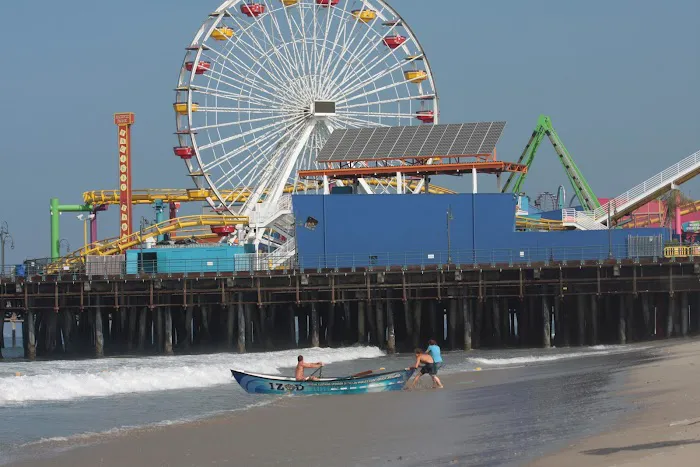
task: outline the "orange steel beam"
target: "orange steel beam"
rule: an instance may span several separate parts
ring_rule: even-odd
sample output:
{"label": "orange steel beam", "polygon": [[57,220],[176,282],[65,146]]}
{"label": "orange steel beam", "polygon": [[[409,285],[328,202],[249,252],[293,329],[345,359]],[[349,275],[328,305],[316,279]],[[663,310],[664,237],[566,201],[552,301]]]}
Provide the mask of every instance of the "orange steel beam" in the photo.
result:
{"label": "orange steel beam", "polygon": [[482,162],[447,164],[417,165],[409,165],[374,167],[336,168],[313,170],[299,171],[299,176],[303,178],[309,178],[326,176],[337,179],[350,179],[358,177],[373,176],[373,177],[390,176],[397,173],[417,175],[454,174],[469,172],[474,169],[482,173],[491,173],[512,172],[527,173],[527,166],[520,164],[498,161],[492,161],[490,162]]}

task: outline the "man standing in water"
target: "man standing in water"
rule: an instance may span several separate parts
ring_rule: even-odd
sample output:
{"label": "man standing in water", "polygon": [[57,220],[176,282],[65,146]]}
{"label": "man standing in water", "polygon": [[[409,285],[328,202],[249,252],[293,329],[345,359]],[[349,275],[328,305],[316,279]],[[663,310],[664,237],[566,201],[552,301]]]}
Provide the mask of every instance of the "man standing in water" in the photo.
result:
{"label": "man standing in water", "polygon": [[295,379],[298,381],[317,381],[319,378],[315,376],[305,377],[304,372],[305,368],[320,368],[323,366],[323,362],[309,363],[304,362],[303,356],[299,354],[298,359],[298,363],[296,367],[295,374]]}
{"label": "man standing in water", "polygon": [[425,374],[429,374],[433,381],[433,388],[444,388],[440,380],[437,376],[437,371],[433,357],[425,353],[423,353],[421,349],[417,348],[415,350],[416,362],[413,368],[418,369],[420,366],[420,372],[416,374],[412,382],[409,386],[409,389],[413,389],[421,376]]}

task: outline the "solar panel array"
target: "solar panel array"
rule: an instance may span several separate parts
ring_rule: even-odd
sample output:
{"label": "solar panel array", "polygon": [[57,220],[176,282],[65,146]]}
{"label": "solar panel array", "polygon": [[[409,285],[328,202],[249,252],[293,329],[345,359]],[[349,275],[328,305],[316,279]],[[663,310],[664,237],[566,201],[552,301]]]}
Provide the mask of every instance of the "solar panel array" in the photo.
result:
{"label": "solar panel array", "polygon": [[494,122],[386,127],[351,129],[338,129],[333,132],[317,157],[317,162],[371,160],[376,159],[397,159],[440,156],[456,156],[492,153],[504,129],[506,122]]}

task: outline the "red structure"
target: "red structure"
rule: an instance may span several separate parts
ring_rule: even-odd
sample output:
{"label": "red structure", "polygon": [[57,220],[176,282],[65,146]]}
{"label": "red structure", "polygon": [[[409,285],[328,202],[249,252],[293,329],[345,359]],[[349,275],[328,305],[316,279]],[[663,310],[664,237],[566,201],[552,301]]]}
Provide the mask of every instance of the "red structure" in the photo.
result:
{"label": "red structure", "polygon": [[232,225],[227,225],[223,226],[212,226],[210,227],[212,232],[213,233],[220,237],[225,237],[235,232],[236,228]]}
{"label": "red structure", "polygon": [[434,112],[431,110],[422,110],[416,112],[416,118],[424,123],[433,123],[435,119],[434,116]]}
{"label": "red structure", "polygon": [[338,4],[340,0],[316,0],[316,3],[321,6],[325,7],[334,6],[338,5]]}
{"label": "red structure", "polygon": [[118,139],[119,147],[118,151],[119,163],[119,189],[120,211],[120,238],[127,237],[132,234],[132,194],[131,171],[131,137],[130,132],[131,126],[135,121],[135,114],[130,113],[114,113],[114,122],[118,127]]}
{"label": "red structure", "polygon": [[177,156],[184,160],[188,160],[192,158],[194,156],[195,152],[193,147],[174,147],[173,149],[176,156]]}
{"label": "red structure", "polygon": [[249,17],[257,17],[265,12],[265,5],[258,3],[249,3],[241,6],[241,12]]}
{"label": "red structure", "polygon": [[[197,65],[195,72],[195,74],[199,75],[203,74],[210,69],[211,65],[211,63],[206,61],[200,61]],[[194,63],[192,62],[186,62],[185,65],[186,69],[191,72],[192,71],[194,67]]]}
{"label": "red structure", "polygon": [[396,36],[388,36],[383,39],[384,44],[390,48],[391,49],[395,49],[397,48],[406,42],[407,38],[403,36],[399,35],[394,35]]}

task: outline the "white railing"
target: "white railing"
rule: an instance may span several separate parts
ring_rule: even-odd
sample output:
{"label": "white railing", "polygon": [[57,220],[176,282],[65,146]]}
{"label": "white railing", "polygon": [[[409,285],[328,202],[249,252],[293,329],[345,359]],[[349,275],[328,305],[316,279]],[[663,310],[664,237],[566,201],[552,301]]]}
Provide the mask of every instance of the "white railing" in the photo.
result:
{"label": "white railing", "polygon": [[594,219],[591,211],[578,211],[575,209],[568,208],[562,210],[562,223],[572,225],[582,230],[601,230],[606,228],[604,225]]}
{"label": "white railing", "polygon": [[592,211],[592,216],[595,221],[602,222],[607,219],[609,206],[611,210],[611,214],[623,213],[631,204],[643,201],[645,198],[658,196],[657,192],[667,185],[670,191],[671,185],[696,171],[700,171],[700,151],[697,151],[679,162],[652,177],[617,197],[611,200]]}

